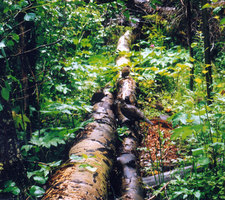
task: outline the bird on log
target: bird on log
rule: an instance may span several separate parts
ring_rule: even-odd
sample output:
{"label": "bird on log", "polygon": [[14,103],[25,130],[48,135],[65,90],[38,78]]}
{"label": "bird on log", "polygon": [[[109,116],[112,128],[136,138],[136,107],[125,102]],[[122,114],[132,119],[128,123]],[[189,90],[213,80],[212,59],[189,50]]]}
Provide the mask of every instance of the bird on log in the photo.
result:
{"label": "bird on log", "polygon": [[126,103],[126,101],[122,100],[120,100],[121,104],[120,103],[120,108],[123,115],[131,121],[144,121],[151,125],[153,125],[153,124],[149,119],[145,117],[144,113],[137,108],[136,106]]}
{"label": "bird on log", "polygon": [[129,76],[130,72],[130,66],[124,66],[122,70],[122,78],[127,78],[125,77]]}

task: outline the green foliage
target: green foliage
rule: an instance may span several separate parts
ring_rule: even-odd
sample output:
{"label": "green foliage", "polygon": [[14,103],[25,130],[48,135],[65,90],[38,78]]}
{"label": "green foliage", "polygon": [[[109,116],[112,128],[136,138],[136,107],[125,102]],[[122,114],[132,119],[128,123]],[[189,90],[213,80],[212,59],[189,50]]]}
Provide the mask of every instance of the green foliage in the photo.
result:
{"label": "green foliage", "polygon": [[129,129],[125,126],[121,126],[123,127],[118,127],[117,130],[118,136],[120,141],[121,140],[122,141],[123,136],[128,136],[129,134],[129,130],[128,132]]}
{"label": "green foliage", "polygon": [[[159,112],[153,109],[148,105],[154,105],[155,102],[159,101],[163,103],[164,107],[170,108],[174,113],[169,119],[173,124],[174,128],[172,138],[180,149],[180,166],[193,165],[193,169],[192,173],[188,173],[184,178],[177,177],[177,179],[170,182],[166,190],[166,194],[159,189],[155,191],[155,194],[160,195],[161,199],[167,198],[172,199],[223,199],[225,193],[221,186],[225,183],[221,178],[224,172],[224,158],[225,152],[224,146],[225,142],[224,133],[224,83],[224,71],[221,65],[224,61],[224,53],[220,52],[213,63],[214,93],[214,100],[211,106],[207,105],[206,92],[205,75],[208,66],[204,66],[204,53],[203,36],[201,31],[196,32],[195,41],[192,45],[194,52],[193,59],[189,56],[187,51],[180,46],[176,46],[170,47],[171,44],[170,39],[165,41],[164,31],[157,20],[157,16],[145,16],[151,22],[156,21],[156,24],[152,26],[150,31],[145,26],[145,34],[148,35],[147,40],[141,41],[133,47],[139,51],[132,54],[133,72],[139,82],[141,102],[145,107],[145,114],[153,116],[157,116],[161,115],[163,111]],[[195,67],[195,87],[193,92],[189,90],[190,69],[193,63]],[[157,163],[152,163],[147,170],[152,171],[157,164],[161,162],[160,157]],[[218,41],[217,46],[221,45]],[[198,172],[200,167],[201,172]]]}
{"label": "green foliage", "polygon": [[44,195],[45,191],[44,189],[38,186],[34,185],[30,188],[29,193],[30,195],[34,197],[40,197]]}
{"label": "green foliage", "polygon": [[5,181],[4,188],[5,189],[0,190],[0,192],[11,193],[16,196],[20,194],[20,190],[19,187],[16,186],[16,183],[11,180],[10,180],[6,182]]}

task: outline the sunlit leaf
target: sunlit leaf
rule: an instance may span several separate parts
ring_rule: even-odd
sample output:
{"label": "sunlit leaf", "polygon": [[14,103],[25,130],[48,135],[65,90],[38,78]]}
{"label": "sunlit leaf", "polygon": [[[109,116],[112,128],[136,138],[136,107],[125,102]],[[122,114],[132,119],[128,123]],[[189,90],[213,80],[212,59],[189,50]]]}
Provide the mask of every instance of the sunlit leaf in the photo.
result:
{"label": "sunlit leaf", "polygon": [[24,16],[24,20],[27,21],[34,21],[36,17],[36,14],[34,13],[28,13]]}
{"label": "sunlit leaf", "polygon": [[200,157],[199,159],[198,157],[197,163],[202,166],[208,165],[210,163],[210,159],[207,157]]}
{"label": "sunlit leaf", "polygon": [[202,79],[198,78],[193,79],[196,81],[194,82],[201,83],[202,83]]}
{"label": "sunlit leaf", "polygon": [[219,84],[215,87],[222,88],[223,86],[223,84],[221,83]]}
{"label": "sunlit leaf", "polygon": [[197,46],[199,44],[197,43],[192,43],[191,46],[193,48]]}
{"label": "sunlit leaf", "polygon": [[6,42],[2,41],[0,43],[0,48],[2,48],[6,47],[5,43]]}
{"label": "sunlit leaf", "polygon": [[220,24],[223,25],[225,24],[225,16],[222,20],[221,18]]}
{"label": "sunlit leaf", "polygon": [[70,156],[71,162],[78,161],[84,160],[83,159],[83,157],[78,155],[73,154],[71,155]]}
{"label": "sunlit leaf", "polygon": [[31,196],[40,197],[44,195],[45,191],[44,189],[38,186],[34,185],[30,188],[29,192]]}
{"label": "sunlit leaf", "polygon": [[198,191],[194,192],[194,196],[198,199],[200,199],[201,195],[201,193],[198,189]]}
{"label": "sunlit leaf", "polygon": [[189,58],[190,62],[194,62],[196,60],[192,57]]}
{"label": "sunlit leaf", "polygon": [[47,180],[47,179],[41,176],[34,176],[33,178],[35,182],[39,183],[40,184],[45,184]]}
{"label": "sunlit leaf", "polygon": [[206,5],[203,5],[202,9],[209,8],[213,7],[208,3],[204,4]]}
{"label": "sunlit leaf", "polygon": [[204,147],[200,147],[202,148],[192,149],[192,155],[194,156],[198,156],[203,154],[204,152]]}
{"label": "sunlit leaf", "polygon": [[85,168],[89,171],[91,172],[95,172],[97,169],[96,167],[90,166],[86,166]]}

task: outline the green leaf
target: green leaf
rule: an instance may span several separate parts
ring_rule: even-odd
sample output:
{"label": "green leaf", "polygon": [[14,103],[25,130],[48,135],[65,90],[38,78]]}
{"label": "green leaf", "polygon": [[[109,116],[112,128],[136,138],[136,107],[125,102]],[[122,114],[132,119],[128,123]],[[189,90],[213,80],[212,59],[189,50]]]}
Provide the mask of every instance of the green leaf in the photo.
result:
{"label": "green leaf", "polygon": [[33,145],[23,145],[21,149],[21,150],[25,150],[27,152],[32,149]]}
{"label": "green leaf", "polygon": [[207,3],[201,8],[203,9],[207,8],[211,8],[212,6],[208,3]]}
{"label": "green leaf", "polygon": [[194,191],[194,196],[198,199],[200,199],[201,195],[200,191],[199,190],[195,192]]}
{"label": "green leaf", "polygon": [[0,44],[0,48],[2,48],[6,47],[6,46],[3,40],[2,42],[1,40]]}
{"label": "green leaf", "polygon": [[11,192],[15,195],[19,195],[20,191],[21,190],[17,187],[13,187],[11,190]]}
{"label": "green leaf", "polygon": [[56,162],[57,161],[55,161],[51,163],[49,163],[47,164],[51,167],[58,167],[61,163],[63,161],[60,160]]}
{"label": "green leaf", "polygon": [[24,20],[27,21],[34,21],[36,17],[36,14],[34,13],[28,13],[24,16]]}
{"label": "green leaf", "polygon": [[192,155],[194,156],[198,156],[204,153],[204,148],[202,147],[196,149],[192,149]]}
{"label": "green leaf", "polygon": [[31,196],[40,197],[44,195],[45,191],[44,189],[38,186],[34,185],[30,188],[30,190],[29,191]]}
{"label": "green leaf", "polygon": [[1,103],[0,106],[0,113],[3,109],[3,107]]}
{"label": "green leaf", "polygon": [[8,181],[4,184],[5,188],[3,191],[5,192],[9,192],[15,194],[13,195],[18,195],[20,193],[20,189],[16,186],[16,183],[10,180],[11,181]]}
{"label": "green leaf", "polygon": [[10,47],[14,46],[14,44],[13,40],[8,40],[7,42],[7,46]]}
{"label": "green leaf", "polygon": [[9,90],[6,88],[2,88],[1,92],[1,96],[7,101],[9,100]]}
{"label": "green leaf", "polygon": [[187,120],[186,122],[187,118],[187,114],[185,113],[179,112],[181,113],[177,113],[174,115],[172,117],[173,126],[176,126],[180,124],[181,123],[185,125],[187,124]]}
{"label": "green leaf", "polygon": [[223,7],[216,7],[215,9],[214,7],[213,13],[218,14],[220,10],[221,12],[222,8]]}
{"label": "green leaf", "polygon": [[179,137],[183,137],[181,138],[184,139],[188,136],[192,135],[192,131],[190,126],[183,126],[185,127],[176,128],[173,132],[172,137],[171,135],[171,139],[175,139]]}
{"label": "green leaf", "polygon": [[19,35],[18,35],[14,33],[12,33],[12,39],[17,42],[19,41]]}
{"label": "green leaf", "polygon": [[47,179],[41,176],[34,176],[33,178],[35,182],[39,183],[40,184],[45,184],[47,180]]}
{"label": "green leaf", "polygon": [[73,162],[80,161],[84,159],[83,157],[78,155],[73,154],[71,155],[70,156],[71,162]]}
{"label": "green leaf", "polygon": [[180,138],[181,136],[183,140],[184,139],[188,136],[192,135],[193,131],[198,131],[202,129],[203,127],[203,125],[199,124],[201,125],[182,126],[184,127],[182,127],[176,128],[173,132],[173,133],[171,137],[171,139],[175,139],[180,136]]}
{"label": "green leaf", "polygon": [[225,16],[222,20],[221,18],[220,24],[223,25],[225,24]]}
{"label": "green leaf", "polygon": [[219,150],[223,145],[224,147],[224,143],[216,142],[214,144],[213,142],[210,146],[217,150]]}
{"label": "green leaf", "polygon": [[207,157],[200,157],[197,161],[198,164],[202,166],[208,165],[210,163],[210,159]]}
{"label": "green leaf", "polygon": [[8,181],[4,184],[5,188],[9,187],[13,187],[17,184],[11,180],[9,181]]}
{"label": "green leaf", "polygon": [[5,192],[9,192],[15,194],[13,195],[18,195],[20,193],[20,189],[18,187],[14,186],[15,187],[8,187],[3,190]]}

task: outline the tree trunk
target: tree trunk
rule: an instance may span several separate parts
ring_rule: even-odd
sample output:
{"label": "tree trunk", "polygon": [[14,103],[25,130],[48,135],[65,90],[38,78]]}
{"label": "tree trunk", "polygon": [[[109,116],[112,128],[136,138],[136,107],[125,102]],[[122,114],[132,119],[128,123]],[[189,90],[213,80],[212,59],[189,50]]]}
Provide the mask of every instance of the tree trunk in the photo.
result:
{"label": "tree trunk", "polygon": [[[213,89],[212,82],[212,68],[211,63],[210,46],[210,34],[209,30],[208,13],[207,8],[203,9],[202,8],[203,27],[204,43],[205,61],[205,70],[208,72],[205,74],[206,78],[207,94],[207,100],[208,104],[211,104],[212,102],[212,98],[211,94]],[[202,6],[206,4],[207,2],[207,0],[202,0]]]}
{"label": "tree trunk", "polygon": [[76,140],[76,142],[71,149],[69,154],[71,159],[60,168],[53,176],[50,181],[50,188],[46,192],[42,200],[52,199],[53,200],[59,199],[76,200],[93,200],[95,199],[104,200],[108,199],[108,187],[109,178],[115,154],[116,133],[115,132],[116,128],[115,123],[116,123],[112,108],[113,106],[113,95],[105,89],[102,96],[103,98],[93,106],[93,116],[94,122],[87,125],[84,131],[79,134]]}
{"label": "tree trunk", "polygon": [[[16,183],[16,186],[23,190],[26,180],[25,179],[26,175],[25,174],[25,169],[23,164],[22,159],[18,145],[18,141],[17,136],[15,125],[13,120],[12,111],[10,103],[10,93],[7,100],[6,96],[0,94],[0,181],[1,189],[5,182],[10,180]],[[1,90],[8,90],[9,93],[10,89],[6,85],[6,81],[4,81],[5,76],[4,75],[5,69],[3,69],[5,63],[0,62],[1,66],[0,75],[0,85],[2,86]],[[13,199],[11,194],[2,194],[0,195],[0,199],[3,198]]]}
{"label": "tree trunk", "polygon": [[[186,10],[187,26],[187,36],[189,37],[187,37],[189,49],[189,53],[191,60],[194,58],[193,57],[193,48],[191,47],[192,41],[192,26],[191,28],[192,19],[191,4],[190,0],[186,0]],[[194,66],[193,62],[194,61],[191,61],[192,65],[190,73],[190,88],[193,92],[194,84]]]}
{"label": "tree trunk", "polygon": [[[21,96],[23,100],[21,111],[21,114],[25,114],[30,120],[32,123],[32,127],[36,127],[38,114],[35,112],[31,114],[30,110],[30,106],[31,106],[37,110],[39,110],[36,97],[37,99],[38,90],[36,82],[35,72],[35,68],[37,53],[37,51],[34,51],[24,54],[23,53],[31,49],[34,49],[36,45],[35,36],[35,31],[34,22],[32,21],[24,21],[24,17],[27,13],[21,12],[17,15],[16,19],[20,25],[19,26],[18,31],[17,31],[20,38],[19,42],[18,53],[21,53],[21,54],[17,60],[17,65],[20,66],[21,74],[19,77],[17,73],[15,76],[22,81],[22,89]],[[31,128],[31,124],[28,126],[30,130],[27,130],[28,134],[27,136],[27,140],[31,139],[30,138],[30,133],[32,132]],[[30,3],[29,7],[32,7],[33,3]],[[29,9],[29,13],[33,10]]]}

